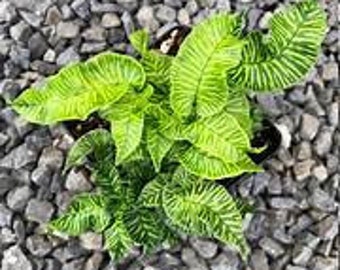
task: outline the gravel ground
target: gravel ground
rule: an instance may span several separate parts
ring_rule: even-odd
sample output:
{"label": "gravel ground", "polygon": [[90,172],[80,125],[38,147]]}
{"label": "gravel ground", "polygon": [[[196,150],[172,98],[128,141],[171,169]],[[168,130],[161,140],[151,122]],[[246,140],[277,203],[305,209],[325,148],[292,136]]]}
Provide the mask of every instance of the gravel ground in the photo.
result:
{"label": "gravel ground", "polygon": [[[217,9],[234,10],[249,9],[249,28],[263,27],[275,8],[284,1],[270,0],[261,1],[243,0],[115,0],[0,0],[0,261],[2,270],[31,270],[36,269],[57,270],[100,269],[111,270],[116,269],[109,261],[107,254],[102,251],[102,240],[100,236],[89,233],[77,239],[62,239],[42,234],[42,225],[59,213],[63,211],[74,194],[92,189],[92,184],[74,171],[65,179],[61,179],[60,172],[66,153],[73,141],[61,126],[39,127],[24,122],[5,104],[4,100],[11,100],[30,84],[41,82],[44,77],[54,73],[62,66],[110,48],[122,52],[131,52],[131,47],[127,45],[126,34],[141,26],[147,28],[157,37],[176,24],[195,24]],[[339,50],[337,22],[339,14],[337,1],[325,0],[323,4],[328,12],[329,31],[323,47],[323,52],[316,66],[305,81],[281,95],[258,97],[260,104],[266,109],[267,115],[276,122],[284,125],[292,136],[291,146],[287,149],[281,148],[277,155],[265,164],[267,171],[249,178],[237,187],[238,193],[253,202],[256,207],[255,212],[246,218],[246,235],[252,247],[249,263],[243,263],[235,252],[228,247],[207,239],[185,238],[180,246],[170,249],[160,249],[154,256],[140,257],[138,250],[134,250],[119,269],[169,270],[173,269],[210,270],[235,270],[242,269],[265,270],[337,270],[339,246],[338,222],[339,186],[339,81],[338,76]]]}

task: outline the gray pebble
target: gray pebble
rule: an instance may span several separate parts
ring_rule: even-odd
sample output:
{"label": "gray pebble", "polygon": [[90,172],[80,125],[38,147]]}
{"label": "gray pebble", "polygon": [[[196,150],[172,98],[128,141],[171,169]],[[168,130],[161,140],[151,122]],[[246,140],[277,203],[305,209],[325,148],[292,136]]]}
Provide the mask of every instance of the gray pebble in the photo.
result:
{"label": "gray pebble", "polygon": [[154,12],[154,8],[151,6],[144,6],[140,8],[136,16],[136,18],[138,22],[141,27],[145,28],[149,31],[152,32],[156,31],[159,27],[159,22],[155,19]]}
{"label": "gray pebble", "polygon": [[57,258],[58,260],[64,264],[68,261],[74,260],[83,256],[87,255],[89,252],[80,246],[78,242],[74,240],[69,240],[66,245],[56,248],[53,252],[53,257]]}
{"label": "gray pebble", "polygon": [[0,55],[4,56],[8,55],[8,54],[10,51],[12,44],[14,43],[13,40],[9,39],[0,39]]}
{"label": "gray pebble", "polygon": [[17,181],[10,176],[8,175],[1,175],[0,173],[0,196],[2,196],[4,195],[15,186]]}
{"label": "gray pebble", "polygon": [[240,270],[242,266],[241,261],[236,252],[231,250],[225,250],[225,251],[212,260],[211,259],[210,265],[210,269],[213,270],[223,270],[227,269]]}
{"label": "gray pebble", "polygon": [[18,23],[11,27],[9,31],[12,38],[16,41],[25,42],[23,43],[27,42],[30,37],[32,33],[31,27],[26,23],[23,21],[18,22]]}
{"label": "gray pebble", "polygon": [[21,244],[25,242],[26,232],[25,225],[21,218],[18,216],[17,215],[14,219],[13,224],[13,229],[15,233],[18,240],[18,244]]}
{"label": "gray pebble", "polygon": [[300,182],[303,181],[311,175],[311,170],[315,162],[314,160],[308,159],[307,160],[301,161],[296,163],[293,168],[295,179]]}
{"label": "gray pebble", "polygon": [[61,38],[71,39],[77,37],[79,33],[80,29],[79,25],[76,23],[72,21],[65,22],[61,21],[62,22],[58,23],[56,30],[57,31],[57,35]]}
{"label": "gray pebble", "polygon": [[328,120],[331,126],[336,127],[340,126],[339,125],[339,102],[333,102],[330,106],[328,110]]}
{"label": "gray pebble", "polygon": [[39,16],[33,12],[22,10],[19,11],[21,17],[30,25],[35,28],[39,28],[43,20],[42,17]]}
{"label": "gray pebble", "polygon": [[337,219],[335,216],[329,216],[322,220],[313,227],[313,231],[323,240],[331,240],[338,234],[338,230]]}
{"label": "gray pebble", "polygon": [[256,196],[257,195],[264,191],[265,189],[268,185],[270,178],[271,180],[271,176],[269,173],[265,172],[264,173],[260,173],[256,174],[253,178],[253,187],[252,194]]}
{"label": "gray pebble", "polygon": [[192,246],[202,258],[207,259],[209,259],[213,257],[217,254],[217,250],[218,248],[217,244],[212,241],[206,240],[207,239],[194,238],[190,238],[190,242]]}
{"label": "gray pebble", "polygon": [[260,240],[259,245],[271,258],[276,259],[284,254],[285,252],[284,248],[277,242],[274,240],[268,237],[265,237]]}
{"label": "gray pebble", "polygon": [[38,32],[37,32],[33,35],[32,35],[28,41],[28,47],[30,51],[31,57],[32,60],[41,58],[45,53],[48,50],[49,46],[46,41],[44,37]]}
{"label": "gray pebble", "polygon": [[122,21],[125,32],[128,36],[132,33],[134,32],[135,28],[132,17],[131,16],[126,10],[121,17],[121,21]]}
{"label": "gray pebble", "polygon": [[23,252],[21,248],[20,247],[16,245],[17,246],[13,246],[8,249],[4,251],[3,255],[2,264],[2,270],[33,270],[33,267],[31,262]]}
{"label": "gray pebble", "polygon": [[273,237],[281,243],[287,245],[292,244],[294,243],[294,239],[290,234],[286,233],[286,231],[282,228],[276,228],[273,233]]}
{"label": "gray pebble", "polygon": [[99,0],[92,0],[90,1],[91,7],[91,11],[96,14],[99,13],[99,14],[106,13],[110,13],[123,12],[123,8],[120,6],[116,4],[112,3],[105,3],[107,2],[101,3],[97,1]]}
{"label": "gray pebble", "polygon": [[19,45],[12,46],[9,55],[12,62],[12,63],[23,69],[28,69],[30,64],[30,52],[28,49],[24,48]]}
{"label": "gray pebble", "polygon": [[302,214],[304,215],[299,216],[297,220],[294,225],[290,227],[288,233],[293,236],[298,235],[296,234],[300,233],[309,227],[313,222],[313,220],[306,214]]}
{"label": "gray pebble", "polygon": [[332,145],[332,131],[328,128],[323,128],[320,132],[316,139],[314,143],[314,148],[317,154],[322,157],[326,155],[329,151],[330,152]]}
{"label": "gray pebble", "polygon": [[10,138],[6,133],[0,132],[0,147],[4,146],[10,139]]}
{"label": "gray pebble", "polygon": [[300,133],[302,138],[310,141],[314,139],[318,131],[320,124],[319,119],[309,114],[306,114],[306,113],[302,115],[301,125],[301,129]]}
{"label": "gray pebble", "polygon": [[83,192],[91,190],[92,186],[87,179],[83,174],[81,171],[77,172],[74,171],[76,170],[71,170],[71,171],[67,176],[65,183],[65,187],[70,191],[77,192]]}
{"label": "gray pebble", "polygon": [[4,204],[0,204],[0,227],[4,227],[6,226],[10,227],[11,226],[12,218],[13,214],[11,210],[7,208]]}
{"label": "gray pebble", "polygon": [[51,145],[52,141],[51,137],[47,129],[41,128],[40,129],[34,130],[25,137],[25,142],[29,147],[29,149],[39,152],[41,152],[41,151],[43,148]]}
{"label": "gray pebble", "polygon": [[339,268],[339,263],[338,258],[325,258],[320,256],[316,256],[313,260],[313,267],[310,269],[315,270],[338,270]]}
{"label": "gray pebble", "polygon": [[62,265],[57,260],[53,259],[46,259],[45,262],[45,266],[44,270],[57,270],[61,269]]}
{"label": "gray pebble", "polygon": [[177,19],[180,24],[185,25],[189,25],[191,21],[190,16],[187,10],[183,8],[179,10],[177,15]]}
{"label": "gray pebble", "polygon": [[247,226],[246,234],[247,238],[251,241],[256,241],[258,240],[266,234],[267,226],[267,219],[265,215],[263,214],[255,214],[252,219],[248,227]]}
{"label": "gray pebble", "polygon": [[55,0],[42,0],[38,1],[26,0],[19,0],[21,1],[13,0],[7,0],[11,3],[18,8],[25,9],[27,9],[35,13],[40,16],[44,15],[47,9]]}
{"label": "gray pebble", "polygon": [[83,234],[80,236],[80,243],[83,248],[90,250],[95,250],[100,251],[103,247],[103,239],[102,235],[97,234],[92,232],[88,232]]}
{"label": "gray pebble", "polygon": [[91,26],[93,27],[86,29],[82,34],[82,38],[83,36],[85,40],[90,41],[105,41],[106,35],[105,29],[100,26]]}
{"label": "gray pebble", "polygon": [[96,252],[86,261],[84,268],[84,270],[99,270],[101,265],[104,258],[102,257],[104,257],[102,253]]}
{"label": "gray pebble", "polygon": [[58,7],[59,6],[53,6],[49,8],[46,15],[45,23],[48,25],[57,25],[62,19],[62,15]]}
{"label": "gray pebble", "polygon": [[259,21],[259,27],[262,29],[267,29],[269,24],[270,19],[273,17],[273,13],[271,11],[267,11],[269,12],[264,13],[260,20]]}
{"label": "gray pebble", "polygon": [[10,208],[16,211],[20,211],[24,209],[26,207],[27,203],[29,200],[34,194],[32,190],[27,186],[21,186],[23,187],[18,187],[7,194],[7,203]]}
{"label": "gray pebble", "polygon": [[0,160],[0,166],[16,169],[24,168],[30,166],[35,163],[37,158],[37,154],[36,152],[29,149],[26,144],[21,144],[10,152],[10,153]]}
{"label": "gray pebble", "polygon": [[101,20],[101,26],[105,28],[112,28],[121,26],[121,22],[119,16],[117,14],[113,13],[107,13],[105,14],[104,14]]}
{"label": "gray pebble", "polygon": [[56,59],[56,54],[54,50],[50,49],[48,49],[44,55],[43,58],[43,60],[47,62],[54,63]]}
{"label": "gray pebble", "polygon": [[72,4],[71,3],[71,7],[76,14],[82,19],[86,20],[90,18],[91,14],[90,13],[90,6],[87,0],[74,0]]}
{"label": "gray pebble", "polygon": [[285,270],[308,270],[305,268],[300,266],[288,265]]}
{"label": "gray pebble", "polygon": [[161,5],[158,9],[156,13],[156,18],[162,22],[165,23],[171,22],[175,20],[176,18],[176,10],[170,7],[163,5]]}
{"label": "gray pebble", "polygon": [[[27,121],[22,117],[15,117],[13,124],[15,127],[17,131],[19,136],[22,137],[23,137],[33,130],[33,124]],[[33,150],[32,148],[31,150]]]}
{"label": "gray pebble", "polygon": [[312,173],[314,177],[316,177],[317,180],[321,183],[328,179],[328,173],[327,168],[323,165],[321,164],[317,166],[313,168],[313,169]]}
{"label": "gray pebble", "polygon": [[263,15],[264,10],[257,8],[252,8],[248,11],[247,22],[247,26],[249,30],[254,30],[258,25],[260,19]]}
{"label": "gray pebble", "polygon": [[296,154],[297,159],[302,160],[306,160],[311,158],[312,156],[312,148],[310,143],[306,141],[302,141],[297,147],[297,156]]}
{"label": "gray pebble", "polygon": [[320,188],[317,188],[313,190],[313,194],[312,195],[309,199],[311,206],[326,213],[335,211],[336,209],[336,205],[334,199],[330,197],[330,195],[326,192]]}
{"label": "gray pebble", "polygon": [[120,5],[126,10],[130,12],[133,12],[138,6],[138,1],[132,0],[117,0],[117,3]]}
{"label": "gray pebble", "polygon": [[324,80],[329,81],[334,80],[338,80],[339,73],[338,64],[335,62],[329,62],[323,66],[323,71],[322,76]]}
{"label": "gray pebble", "polygon": [[287,197],[275,197],[270,199],[269,203],[272,208],[277,209],[293,210],[297,207],[297,203],[295,199]]}
{"label": "gray pebble", "polygon": [[164,0],[164,4],[167,6],[169,6],[177,9],[182,7],[183,1],[179,0]]}
{"label": "gray pebble", "polygon": [[25,214],[28,220],[33,221],[39,223],[44,223],[48,222],[51,218],[54,212],[54,208],[52,204],[46,201],[42,201],[35,199],[31,199],[28,203]]}
{"label": "gray pebble", "polygon": [[29,237],[28,237],[26,241],[26,246],[29,251],[35,256],[39,257],[43,257],[47,255],[52,249],[52,243],[48,241],[48,240],[45,236],[39,235],[34,235]]}
{"label": "gray pebble", "polygon": [[195,15],[198,12],[199,8],[197,2],[194,0],[188,0],[187,4],[186,4],[185,8],[189,14],[191,16]]}
{"label": "gray pebble", "polygon": [[267,187],[269,194],[273,195],[277,195],[282,194],[282,185],[281,181],[280,176],[274,175],[270,180]]}
{"label": "gray pebble", "polygon": [[69,5],[65,4],[61,6],[60,10],[62,14],[62,19],[66,20],[70,19],[75,17],[73,16],[75,16],[73,11]]}
{"label": "gray pebble", "polygon": [[97,53],[102,51],[105,50],[106,46],[106,43],[104,42],[87,42],[82,44],[80,49],[80,53],[87,54]]}
{"label": "gray pebble", "polygon": [[83,270],[84,268],[85,259],[81,258],[82,259],[77,259],[70,262],[68,262],[64,264],[63,265],[61,269],[62,270]]}
{"label": "gray pebble", "polygon": [[80,57],[76,50],[73,46],[66,48],[62,53],[61,52],[57,58],[56,62],[58,66],[64,66],[68,64],[80,61]]}
{"label": "gray pebble", "polygon": [[55,170],[59,170],[63,165],[64,161],[64,154],[58,149],[52,146],[48,146],[50,147],[46,147],[43,149],[38,162],[38,166],[44,167],[44,166]]}
{"label": "gray pebble", "polygon": [[251,255],[250,264],[253,270],[269,270],[269,265],[268,260],[266,255],[263,251],[259,249],[254,249],[256,250],[253,250]]}
{"label": "gray pebble", "polygon": [[308,247],[304,246],[295,246],[294,250],[293,251],[293,263],[296,265],[303,266],[307,266],[307,265],[312,257],[313,255],[313,250]]}
{"label": "gray pebble", "polygon": [[0,246],[4,247],[10,245],[14,244],[18,241],[17,240],[15,233],[10,229],[6,227],[5,227],[0,230]]}
{"label": "gray pebble", "polygon": [[160,256],[159,260],[159,264],[168,267],[172,267],[181,266],[182,264],[179,258],[167,252],[163,252]]}
{"label": "gray pebble", "polygon": [[32,172],[31,176],[32,182],[39,186],[48,187],[51,181],[52,173],[51,169],[45,166],[39,166]]}
{"label": "gray pebble", "polygon": [[194,250],[189,248],[183,248],[181,251],[181,258],[184,263],[194,269],[201,270],[207,270],[209,269],[207,265],[204,263],[203,259],[199,258],[196,254]]}
{"label": "gray pebble", "polygon": [[[0,96],[2,96],[5,100],[10,101],[11,101],[20,94],[21,90],[21,89],[20,85],[13,80],[9,79],[4,79],[6,80],[0,81]],[[8,140],[4,137],[5,135],[4,133],[0,132],[0,146],[4,145],[7,141]]]}
{"label": "gray pebble", "polygon": [[11,22],[16,16],[16,12],[14,6],[10,3],[6,1],[1,1],[0,4],[0,23],[7,22]]}

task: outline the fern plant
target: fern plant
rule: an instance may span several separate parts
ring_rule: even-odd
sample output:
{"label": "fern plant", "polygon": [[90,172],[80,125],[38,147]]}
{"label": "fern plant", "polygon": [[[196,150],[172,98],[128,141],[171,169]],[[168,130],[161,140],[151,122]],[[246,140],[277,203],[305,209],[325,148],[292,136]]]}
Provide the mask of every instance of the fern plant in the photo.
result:
{"label": "fern plant", "polygon": [[245,172],[258,172],[262,169],[249,158],[248,153],[262,150],[252,148],[253,123],[247,94],[251,91],[273,91],[286,88],[303,78],[317,59],[326,28],[325,14],[316,0],[307,0],[288,7],[274,14],[269,23],[269,34],[257,32],[245,33],[243,17],[237,14],[217,14],[197,25],[185,40],[176,56],[168,56],[149,48],[150,41],[147,32],[142,30],[132,34],[129,39],[139,55],[138,60],[133,57],[110,52],[102,53],[83,63],[76,63],[62,69],[57,75],[50,77],[41,89],[31,88],[19,96],[12,105],[15,110],[30,122],[46,125],[68,120],[85,120],[94,112],[110,124],[112,130],[96,129],[82,136],[70,150],[65,166],[65,171],[77,166],[86,166],[90,169],[97,188],[95,192],[80,195],[74,199],[66,213],[49,224],[51,229],[76,236],[88,230],[104,234],[106,247],[115,261],[123,258],[134,245],[141,245],[146,253],[165,242],[174,243],[178,238],[178,231],[199,236],[213,237],[223,242],[234,245],[243,255],[247,256],[248,248],[242,232],[242,207],[217,180],[239,175]]}

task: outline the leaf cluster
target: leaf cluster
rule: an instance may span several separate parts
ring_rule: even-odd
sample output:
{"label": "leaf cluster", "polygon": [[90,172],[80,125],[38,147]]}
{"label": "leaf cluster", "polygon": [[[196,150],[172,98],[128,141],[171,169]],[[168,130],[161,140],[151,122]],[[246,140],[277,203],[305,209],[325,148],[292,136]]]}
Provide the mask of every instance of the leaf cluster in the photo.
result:
{"label": "leaf cluster", "polygon": [[252,148],[250,143],[254,125],[247,94],[251,91],[267,92],[285,88],[302,79],[317,59],[326,28],[325,15],[316,0],[307,0],[287,7],[276,13],[270,21],[268,34],[257,32],[245,33],[243,17],[237,14],[217,14],[197,25],[185,40],[176,56],[168,56],[150,48],[149,34],[142,30],[132,34],[129,39],[139,55],[138,61],[132,57],[109,52],[100,54],[83,63],[77,63],[64,68],[57,75],[50,77],[42,89],[30,88],[13,101],[13,108],[31,122],[42,124],[49,124],[69,120],[85,120],[95,111],[112,126],[110,132],[102,129],[91,131],[79,139],[69,153],[65,170],[87,163],[98,188],[96,194],[84,194],[74,200],[65,214],[51,223],[50,227],[74,236],[88,230],[104,233],[107,248],[114,259],[121,259],[133,245],[142,245],[147,253],[162,243],[176,240],[178,230],[200,236],[209,236],[234,245],[243,255],[247,255],[247,246],[242,231],[242,209],[223,187],[212,180],[237,176],[245,172],[257,172],[261,170],[248,156],[249,152],[262,150]]}

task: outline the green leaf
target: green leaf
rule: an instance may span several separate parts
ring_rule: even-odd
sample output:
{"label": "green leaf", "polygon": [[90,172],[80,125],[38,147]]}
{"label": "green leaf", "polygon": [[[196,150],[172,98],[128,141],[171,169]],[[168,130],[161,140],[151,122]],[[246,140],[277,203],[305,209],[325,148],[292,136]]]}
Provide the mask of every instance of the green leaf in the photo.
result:
{"label": "green leaf", "polygon": [[153,104],[148,108],[147,112],[148,116],[150,116],[155,123],[155,127],[159,133],[160,133],[165,137],[172,141],[175,140],[179,140],[183,139],[183,135],[182,133],[184,129],[184,126],[177,117],[169,112],[162,106],[158,104]]}
{"label": "green leaf", "polygon": [[125,118],[128,118],[130,114],[134,114],[143,113],[149,106],[149,100],[153,93],[153,87],[150,85],[146,85],[142,92],[138,92],[132,91],[127,92],[119,101],[104,107],[99,112],[101,117],[109,121],[116,120],[121,120]]}
{"label": "green leaf", "polygon": [[147,146],[148,152],[149,152],[153,163],[157,173],[158,172],[159,172],[161,168],[161,164],[163,159],[169,151],[173,144],[173,140],[170,140],[161,133],[156,129],[154,129],[151,127],[147,127],[147,134],[146,132],[147,140]]}
{"label": "green leaf", "polygon": [[230,71],[229,76],[229,84],[234,87],[244,88],[256,91],[270,91],[289,87],[303,78],[316,61],[320,51],[320,46],[324,37],[327,25],[325,13],[316,0],[306,0],[290,6],[279,12],[275,13],[269,22],[269,34],[264,36],[260,33],[254,32],[247,37],[248,44],[244,48],[242,55],[243,59],[237,67]]}
{"label": "green leaf", "polygon": [[174,172],[173,176],[172,177],[172,181],[175,182],[179,183],[182,185],[186,183],[184,182],[189,182],[191,185],[191,182],[199,180],[197,176],[194,175],[189,173],[184,167],[180,166],[178,166]]}
{"label": "green leaf", "polygon": [[241,58],[241,51],[243,44],[235,35],[240,29],[240,17],[235,15],[217,14],[196,26],[182,44],[178,53],[173,62],[171,70],[171,81],[172,85],[170,98],[172,107],[176,114],[182,117],[187,117],[194,113],[194,109],[198,115],[204,117],[209,116],[218,112],[224,107],[228,97],[226,78],[226,71],[238,64]]}
{"label": "green leaf", "polygon": [[108,250],[111,257],[114,261],[119,261],[128,254],[128,253],[132,248],[134,244],[134,242],[131,238],[121,217],[117,217],[115,221],[109,228],[105,230],[104,234],[105,240],[105,248]]}
{"label": "green leaf", "polygon": [[173,58],[167,55],[162,54],[157,51],[153,50],[149,50],[150,38],[148,32],[144,30],[140,30],[135,32],[131,34],[129,38],[132,45],[141,55],[142,57],[140,62],[143,66],[146,73],[147,81],[156,87],[165,91],[167,91],[170,86],[170,69],[172,62]]}
{"label": "green leaf", "polygon": [[163,206],[166,213],[170,220],[185,231],[202,236],[214,237],[226,243],[236,246],[243,254],[247,254],[247,245],[242,230],[242,218],[232,198],[223,187],[211,182],[199,181],[185,187],[178,185],[168,185],[163,192]]}
{"label": "green leaf", "polygon": [[218,158],[227,164],[227,163],[234,162],[241,159],[245,155],[245,151],[250,150],[250,142],[248,136],[238,123],[234,117],[224,111],[207,118],[201,119],[189,125],[185,133],[189,141],[209,156]]}
{"label": "green leaf", "polygon": [[146,30],[142,29],[134,32],[129,36],[129,39],[132,46],[141,54],[143,54],[147,52],[148,50],[150,39],[149,34]]}
{"label": "green leaf", "polygon": [[161,176],[159,175],[145,186],[142,191],[139,198],[142,204],[147,207],[160,207],[162,203],[162,191],[166,183],[165,179]]}
{"label": "green leaf", "polygon": [[93,194],[85,194],[79,196],[75,198],[67,209],[66,213],[54,220],[49,223],[49,228],[55,231],[60,231],[72,236],[77,236],[86,231],[91,229],[95,229],[95,231],[100,232],[104,230],[108,225],[110,221],[110,217],[105,210],[105,202],[103,197],[99,195]]}
{"label": "green leaf", "polygon": [[145,82],[145,74],[143,68],[137,61],[130,57],[113,53],[102,53],[95,57],[84,63],[77,63],[62,69],[57,75],[50,77],[45,85],[42,89],[38,89],[32,88],[26,91],[15,100],[12,105],[14,109],[26,119],[31,122],[43,124],[50,124],[61,121],[77,119],[86,119],[88,115],[100,109],[101,107],[118,100],[131,88],[141,89]]}
{"label": "green leaf", "polygon": [[140,208],[129,209],[131,210],[124,213],[124,222],[126,225],[127,230],[131,236],[132,239],[137,243],[143,245],[144,251],[148,252],[153,249],[157,246],[162,242],[164,238],[164,234],[165,230],[164,225],[158,216],[156,212],[152,209],[145,208],[139,207]]}
{"label": "green leaf", "polygon": [[143,65],[147,77],[147,81],[159,89],[161,89],[167,93],[169,89],[171,83],[170,78],[170,72],[173,59],[171,56],[163,55],[156,51],[149,51],[144,54],[141,60],[141,64]]}
{"label": "green leaf", "polygon": [[94,171],[93,172],[93,178],[95,179],[95,183],[100,190],[102,194],[104,194],[106,198],[113,198],[111,197],[119,198],[122,194],[123,191],[122,182],[120,178],[119,173],[117,169],[112,162],[108,161],[103,161],[105,162],[98,162],[96,167]]}
{"label": "green leaf", "polygon": [[65,167],[65,171],[75,166],[78,166],[82,164],[87,156],[93,152],[95,152],[95,156],[99,158],[106,158],[102,156],[106,151],[108,147],[109,148],[113,145],[113,141],[110,132],[104,129],[96,129],[85,134],[77,140],[70,150],[67,157]]}
{"label": "green leaf", "polygon": [[229,95],[227,103],[225,107],[225,111],[229,114],[231,114],[237,121],[240,126],[241,126],[247,133],[249,137],[252,133],[252,120],[250,114],[250,107],[249,102],[246,96],[243,92],[233,91],[231,91]]}
{"label": "green leaf", "polygon": [[127,117],[120,120],[111,120],[111,127],[114,140],[116,144],[117,149],[116,160],[116,164],[120,164],[122,162],[127,158],[136,150],[139,145],[141,141],[143,131],[144,121],[144,117],[143,113],[135,114],[130,113]]}
{"label": "green leaf", "polygon": [[192,146],[188,150],[184,152],[179,154],[179,160],[182,166],[191,173],[203,178],[214,180],[237,176],[247,172],[261,172],[262,168],[253,163],[249,157],[245,153],[242,158],[236,161],[230,162],[227,163],[215,157],[211,157],[206,153]]}
{"label": "green leaf", "polygon": [[141,144],[137,147],[135,151],[130,154],[124,161],[126,163],[138,161],[141,161],[145,159],[147,155],[143,142],[141,142]]}

